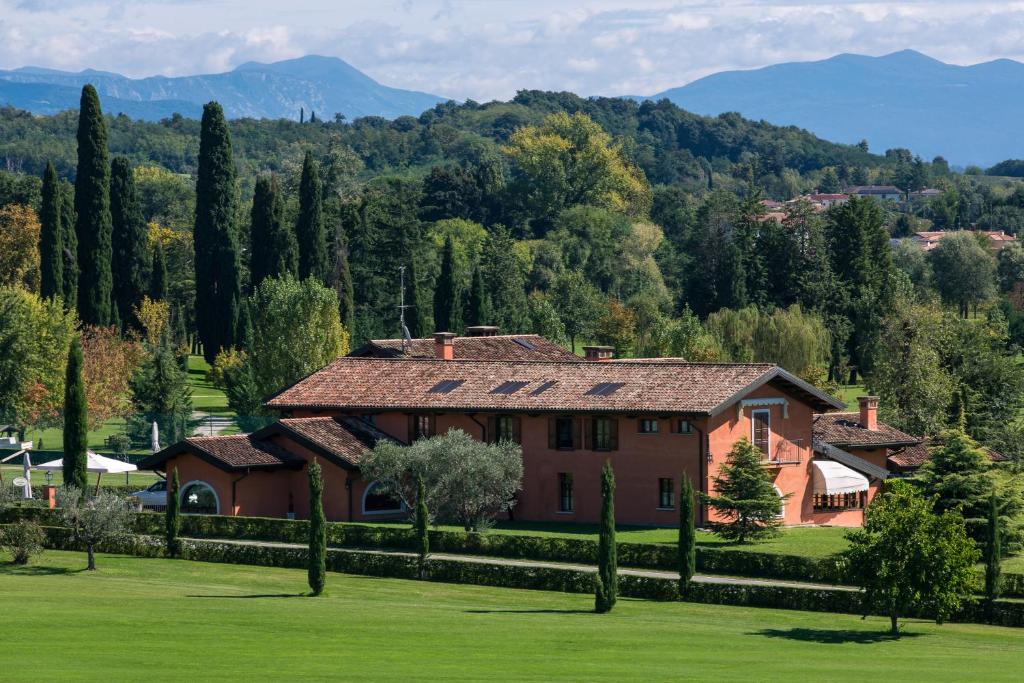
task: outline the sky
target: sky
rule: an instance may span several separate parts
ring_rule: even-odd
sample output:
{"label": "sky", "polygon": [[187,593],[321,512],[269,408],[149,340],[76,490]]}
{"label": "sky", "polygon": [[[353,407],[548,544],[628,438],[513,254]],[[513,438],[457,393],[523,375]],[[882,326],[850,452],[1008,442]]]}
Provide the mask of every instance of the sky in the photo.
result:
{"label": "sky", "polygon": [[718,71],[753,68],[781,62],[822,59],[844,51],[877,56],[909,47],[950,63],[970,64],[997,58],[1024,59],[1024,2],[974,0],[862,1],[643,0],[243,0],[0,0],[0,69],[30,65],[72,70],[92,68],[138,77],[160,74],[174,76],[227,71],[246,61],[275,61],[314,53],[339,57],[386,85],[429,92],[457,99],[507,99],[520,89],[568,90],[583,95],[650,95]]}

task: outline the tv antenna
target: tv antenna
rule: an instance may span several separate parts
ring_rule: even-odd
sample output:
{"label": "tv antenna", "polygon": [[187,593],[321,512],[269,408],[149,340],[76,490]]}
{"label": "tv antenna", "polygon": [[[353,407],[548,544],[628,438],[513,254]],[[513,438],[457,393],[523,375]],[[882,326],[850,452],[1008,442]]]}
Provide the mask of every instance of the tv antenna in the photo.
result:
{"label": "tv antenna", "polygon": [[404,316],[406,308],[413,308],[413,305],[405,305],[404,292],[404,277],[406,265],[399,266],[400,274],[400,303],[399,307],[400,313],[400,332],[402,339],[402,347],[403,353],[407,353],[410,349],[412,344],[412,339],[411,334],[406,325]]}

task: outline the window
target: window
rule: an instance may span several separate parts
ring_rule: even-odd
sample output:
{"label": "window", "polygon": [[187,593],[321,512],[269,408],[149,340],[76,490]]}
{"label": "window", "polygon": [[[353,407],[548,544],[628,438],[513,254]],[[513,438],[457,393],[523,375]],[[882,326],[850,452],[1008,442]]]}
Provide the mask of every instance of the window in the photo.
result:
{"label": "window", "polygon": [[675,507],[674,492],[674,480],[671,478],[658,478],[659,490],[658,509],[671,509]]}
{"label": "window", "polygon": [[525,381],[507,381],[492,389],[491,394],[502,394],[509,395],[514,393],[526,386],[529,383]]}
{"label": "window", "polygon": [[463,384],[464,384],[465,380],[444,380],[434,385],[431,389],[428,390],[428,393],[444,394],[449,393]]}
{"label": "window", "polygon": [[180,492],[181,512],[185,514],[219,514],[219,499],[213,488],[205,482],[199,481],[193,481],[186,484]]}
{"label": "window", "polygon": [[592,427],[593,449],[599,451],[608,451],[617,449],[617,443],[616,424],[613,419],[605,417],[596,417],[592,422]]}
{"label": "window", "polygon": [[818,512],[840,511],[854,509],[863,509],[867,503],[867,491],[862,491],[839,494],[814,494],[813,499],[813,511]]}
{"label": "window", "polygon": [[495,426],[495,437],[497,441],[506,441],[515,442],[517,438],[515,426],[516,417],[504,415],[496,417]]}
{"label": "window", "polygon": [[753,444],[761,450],[765,458],[769,457],[770,449],[770,410],[753,410],[752,415],[751,440]]}
{"label": "window", "polygon": [[690,421],[682,419],[677,419],[673,421],[673,433],[678,434],[685,435],[694,434],[694,426]]}
{"label": "window", "polygon": [[559,449],[573,449],[575,446],[574,434],[575,426],[573,418],[555,418],[555,447]]}
{"label": "window", "polygon": [[621,382],[606,382],[597,384],[585,393],[594,396],[608,396],[613,394],[625,384]]}
{"label": "window", "polygon": [[423,438],[429,438],[434,435],[435,417],[427,414],[419,414],[410,416],[410,440],[414,441]]}
{"label": "window", "polygon": [[654,434],[658,433],[658,419],[653,419],[643,418],[638,421],[638,432],[645,434]]}
{"label": "window", "polygon": [[397,494],[391,491],[380,482],[372,482],[364,492],[362,504],[362,510],[364,514],[377,514],[396,513],[404,510],[404,506]]}
{"label": "window", "polygon": [[543,393],[557,384],[557,381],[551,380],[545,381],[536,388],[530,392],[530,396],[537,396]]}
{"label": "window", "polygon": [[559,473],[559,502],[558,511],[564,513],[573,512],[573,479],[571,473]]}

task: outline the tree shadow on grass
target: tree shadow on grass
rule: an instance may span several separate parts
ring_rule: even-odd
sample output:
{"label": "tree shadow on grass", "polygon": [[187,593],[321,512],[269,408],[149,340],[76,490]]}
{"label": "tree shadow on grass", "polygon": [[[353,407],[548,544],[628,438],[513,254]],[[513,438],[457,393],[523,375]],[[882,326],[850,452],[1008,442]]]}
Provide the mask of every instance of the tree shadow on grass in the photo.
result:
{"label": "tree shadow on grass", "polygon": [[469,609],[464,612],[474,614],[593,614],[594,610],[564,609],[495,609],[491,610],[481,609]]}
{"label": "tree shadow on grass", "polygon": [[237,594],[229,595],[217,595],[207,594],[201,595],[195,594],[191,594],[184,596],[190,598],[205,598],[228,599],[248,599],[271,598],[292,598],[307,597],[307,593],[279,593],[277,594],[247,594],[241,595]]}
{"label": "tree shadow on grass", "polygon": [[767,637],[825,644],[843,644],[847,643],[866,644],[871,644],[898,640],[902,638],[914,638],[924,634],[905,632],[898,637],[884,631],[867,631],[840,629],[825,629],[794,628],[790,629],[764,629],[747,634]]}
{"label": "tree shadow on grass", "polygon": [[31,576],[65,575],[85,572],[86,568],[73,568],[32,565],[19,565],[11,563],[0,564],[0,575]]}

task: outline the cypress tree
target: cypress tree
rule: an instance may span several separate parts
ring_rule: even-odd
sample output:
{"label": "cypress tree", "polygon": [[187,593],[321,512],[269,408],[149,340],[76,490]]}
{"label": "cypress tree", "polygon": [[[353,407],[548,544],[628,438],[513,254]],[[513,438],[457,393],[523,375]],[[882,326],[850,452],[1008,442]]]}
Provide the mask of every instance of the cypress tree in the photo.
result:
{"label": "cypress tree", "polygon": [[299,249],[299,279],[314,277],[317,281],[325,283],[329,274],[328,243],[324,224],[323,205],[323,187],[321,179],[319,164],[314,160],[311,152],[307,151],[304,158],[299,191],[299,211],[296,232]]}
{"label": "cypress tree", "polygon": [[489,299],[484,279],[482,266],[478,265],[473,272],[471,287],[467,303],[465,322],[468,326],[486,325],[490,323],[490,310]]}
{"label": "cypress tree", "polygon": [[252,347],[254,335],[251,313],[252,304],[250,300],[243,300],[240,304],[238,323],[238,327],[235,337],[237,347],[244,350],[250,350]]}
{"label": "cypress tree", "polygon": [[336,237],[335,262],[332,275],[333,287],[338,296],[340,317],[343,324],[351,336],[354,332],[355,314],[354,289],[348,257],[348,243],[343,231],[339,226]]}
{"label": "cypress tree", "polygon": [[78,258],[77,254],[78,244],[76,229],[76,217],[74,205],[74,190],[70,183],[62,182],[60,189],[60,221],[62,237],[62,266],[64,306],[68,310],[76,310],[79,275]]}
{"label": "cypress tree", "polygon": [[153,249],[151,274],[149,288],[149,297],[155,301],[167,299],[167,272],[165,252],[163,245],[158,243]]}
{"label": "cypress tree", "polygon": [[323,484],[320,466],[315,458],[309,464],[308,472],[309,480],[310,508],[308,566],[308,582],[313,596],[318,596],[323,592],[326,575],[326,523],[323,506]]}
{"label": "cypress tree", "polygon": [[528,306],[525,290],[525,278],[520,264],[514,252],[514,241],[509,231],[501,226],[496,226],[486,240],[483,255],[483,263],[486,288],[491,306],[492,324],[499,326],[504,331],[509,333],[525,331],[528,326]]}
{"label": "cypress tree", "polygon": [[177,557],[180,551],[179,544],[180,522],[180,487],[177,467],[174,467],[167,491],[167,504],[165,513],[166,545],[168,556]]}
{"label": "cypress tree", "polygon": [[43,177],[40,217],[41,230],[40,235],[41,283],[40,295],[45,298],[63,298],[64,283],[63,278],[63,228],[61,222],[61,195],[59,182],[55,168],[51,162],[47,162]]}
{"label": "cypress tree", "polygon": [[455,268],[454,244],[452,239],[449,235],[445,241],[441,263],[441,269],[434,294],[434,320],[436,330],[457,332],[459,327],[458,314],[461,308],[460,303],[460,295]]}
{"label": "cypress tree", "polygon": [[692,481],[685,472],[681,478],[679,498],[679,510],[680,516],[678,546],[680,579],[679,592],[682,597],[686,595],[695,570],[696,561],[695,550],[696,535],[695,524],[695,498]]}
{"label": "cypress tree", "polygon": [[82,90],[77,137],[78,149],[78,161],[75,188],[76,229],[78,244],[79,281],[77,303],[79,317],[84,324],[107,325],[111,322],[112,262],[112,224],[109,193],[110,173],[107,144],[107,133],[97,92],[92,85],[85,85]]}
{"label": "cypress tree", "polygon": [[426,579],[426,562],[429,551],[429,535],[428,531],[429,513],[427,508],[425,487],[421,477],[417,482],[417,494],[415,524],[420,579]]}
{"label": "cypress tree", "polygon": [[142,329],[134,313],[150,285],[150,274],[152,266],[147,227],[138,199],[135,181],[129,160],[124,157],[115,157],[111,163],[110,195],[114,257],[112,262],[113,296],[119,318],[126,325],[135,330]]}
{"label": "cypress tree", "polygon": [[989,496],[986,534],[984,550],[985,578],[984,585],[986,614],[989,621],[993,621],[995,609],[995,601],[1001,596],[1001,537],[998,500],[997,494],[993,491]]}
{"label": "cypress tree", "polygon": [[253,288],[257,287],[264,279],[281,277],[285,275],[296,276],[298,267],[298,248],[294,235],[283,219],[283,204],[281,200],[279,185],[274,175],[258,177],[256,184],[251,215],[250,237],[251,249],[250,275]]}
{"label": "cypress tree", "polygon": [[212,363],[219,350],[233,346],[242,286],[239,242],[234,223],[236,210],[236,183],[229,131],[220,105],[211,101],[204,106],[201,128],[196,191],[196,214],[194,228],[196,300],[196,328],[203,345],[204,358]]}
{"label": "cypress tree", "polygon": [[615,480],[610,460],[606,460],[602,472],[601,487],[602,501],[598,555],[598,570],[596,582],[595,611],[599,613],[609,612],[615,605],[618,591],[617,556],[614,503]]}
{"label": "cypress tree", "polygon": [[74,487],[84,491],[87,486],[87,406],[84,383],[82,375],[83,357],[79,340],[76,336],[71,342],[66,369],[65,386],[63,442],[63,479],[65,487]]}

